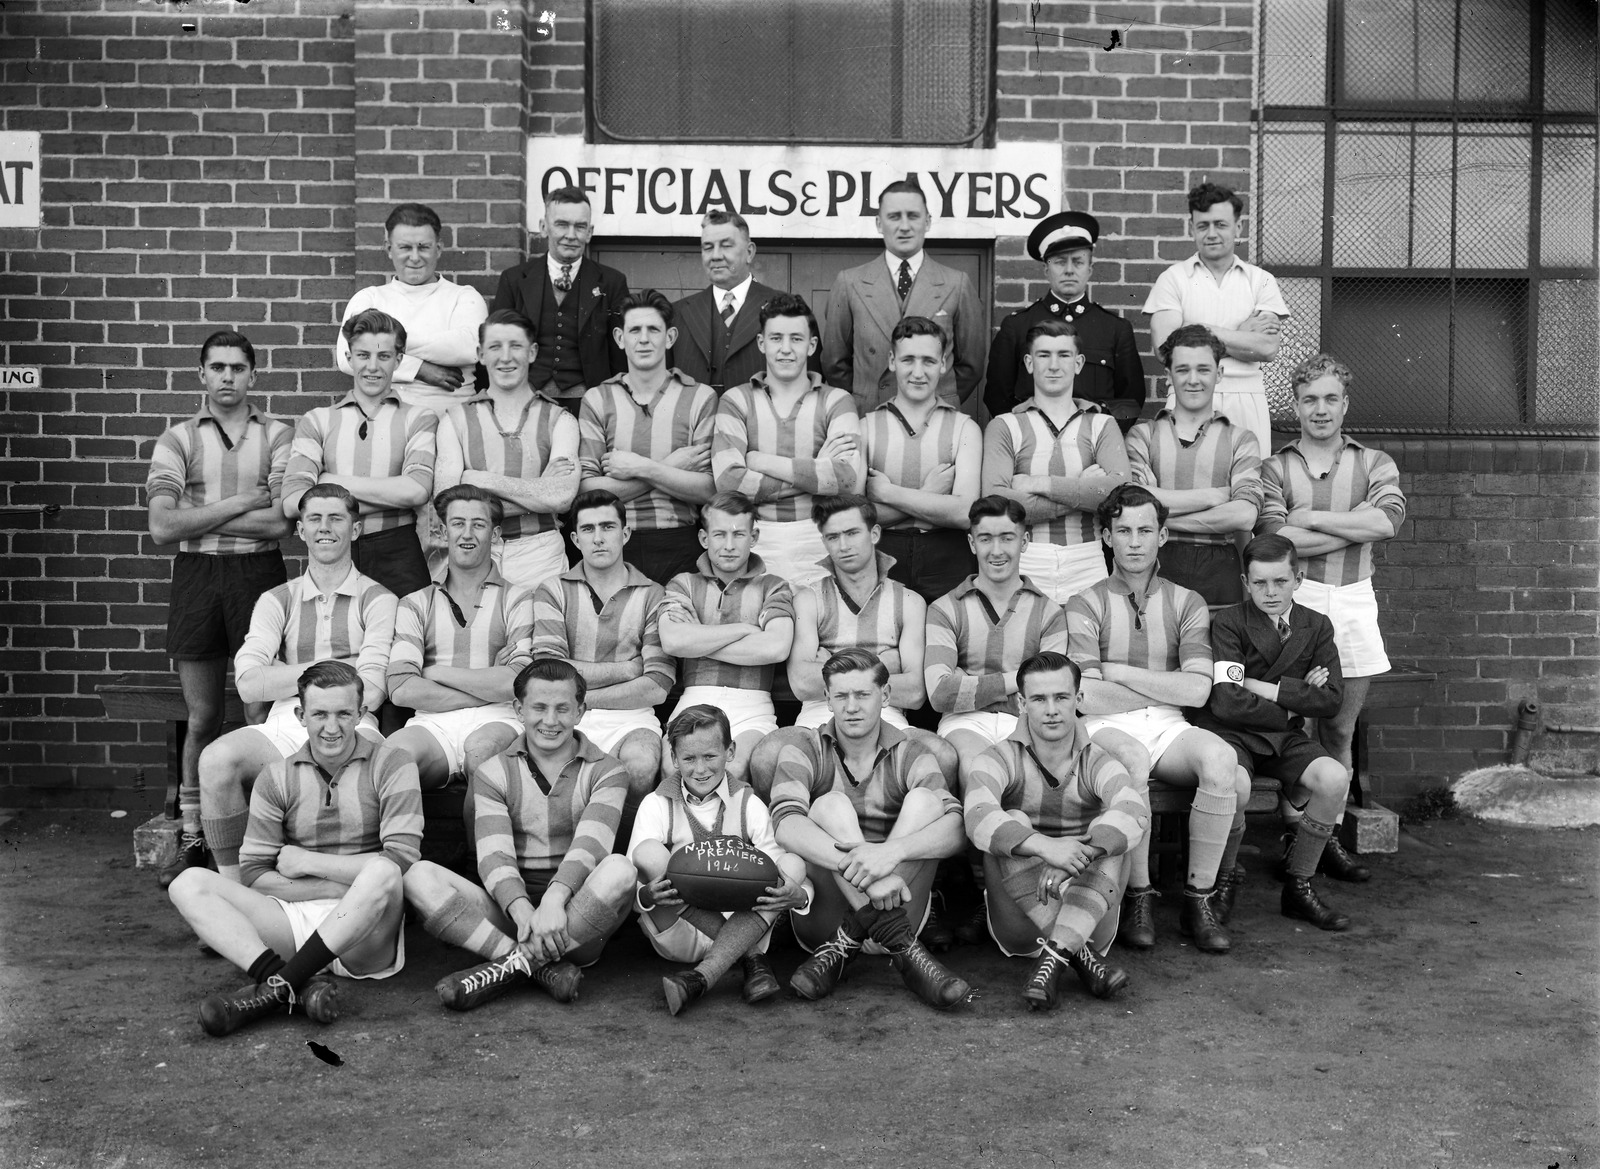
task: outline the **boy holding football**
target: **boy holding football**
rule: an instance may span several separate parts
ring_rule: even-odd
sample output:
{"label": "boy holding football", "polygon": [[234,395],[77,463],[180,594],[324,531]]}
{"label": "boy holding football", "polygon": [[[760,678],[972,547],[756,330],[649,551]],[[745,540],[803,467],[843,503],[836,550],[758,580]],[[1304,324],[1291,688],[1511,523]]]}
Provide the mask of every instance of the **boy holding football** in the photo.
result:
{"label": "boy holding football", "polygon": [[[662,979],[668,1010],[674,1015],[705,994],[736,961],[743,961],[743,1000],[752,1004],[775,996],[781,988],[765,956],[772,924],[784,910],[807,911],[812,897],[804,860],[782,849],[775,839],[767,807],[746,784],[727,774],[735,749],[729,719],[721,709],[704,704],[687,707],[670,722],[666,736],[676,769],[640,805],[628,854],[639,875],[638,905],[640,925],[658,953],[667,959],[696,965]],[[691,904],[674,886],[667,872],[671,855],[685,846],[726,836],[745,842],[775,861],[783,881],[764,890],[751,909],[727,913]]]}

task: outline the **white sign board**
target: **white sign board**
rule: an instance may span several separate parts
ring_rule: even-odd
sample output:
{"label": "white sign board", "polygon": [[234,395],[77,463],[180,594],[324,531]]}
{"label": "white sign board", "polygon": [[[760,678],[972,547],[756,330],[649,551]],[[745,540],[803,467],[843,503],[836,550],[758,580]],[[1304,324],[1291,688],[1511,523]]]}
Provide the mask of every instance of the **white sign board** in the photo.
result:
{"label": "white sign board", "polygon": [[12,227],[39,228],[41,224],[40,178],[41,174],[41,133],[37,131],[0,132],[0,228]]}
{"label": "white sign board", "polygon": [[860,239],[878,236],[874,223],[876,197],[890,182],[911,177],[923,188],[936,221],[935,235],[943,239],[991,239],[1001,236],[1026,236],[1043,217],[1063,209],[1060,147],[1015,144],[988,149],[902,147],[641,145],[585,143],[582,139],[533,136],[528,147],[528,228],[535,231],[542,218],[544,194],[560,186],[578,186],[589,194],[598,231],[609,236],[695,237],[702,214],[715,207],[738,212],[748,220],[753,236],[793,239]]}
{"label": "white sign board", "polygon": [[39,367],[14,366],[0,366],[0,389],[36,389],[41,385]]}

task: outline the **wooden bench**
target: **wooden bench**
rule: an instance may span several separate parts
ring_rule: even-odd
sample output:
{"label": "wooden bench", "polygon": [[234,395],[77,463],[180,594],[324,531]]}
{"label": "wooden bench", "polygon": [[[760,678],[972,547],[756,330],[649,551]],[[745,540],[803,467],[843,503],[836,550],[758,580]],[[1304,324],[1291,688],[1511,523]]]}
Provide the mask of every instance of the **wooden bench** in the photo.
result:
{"label": "wooden bench", "polygon": [[[1405,669],[1392,669],[1389,673],[1371,678],[1367,700],[1357,721],[1352,750],[1351,801],[1361,808],[1367,805],[1362,779],[1369,774],[1367,714],[1376,710],[1417,709],[1431,701],[1438,677],[1436,673]],[[1171,881],[1175,871],[1185,863],[1187,847],[1187,816],[1193,795],[1192,789],[1176,788],[1153,780],[1150,790],[1153,877],[1159,882]],[[1276,812],[1281,789],[1278,781],[1254,775],[1246,814]]]}

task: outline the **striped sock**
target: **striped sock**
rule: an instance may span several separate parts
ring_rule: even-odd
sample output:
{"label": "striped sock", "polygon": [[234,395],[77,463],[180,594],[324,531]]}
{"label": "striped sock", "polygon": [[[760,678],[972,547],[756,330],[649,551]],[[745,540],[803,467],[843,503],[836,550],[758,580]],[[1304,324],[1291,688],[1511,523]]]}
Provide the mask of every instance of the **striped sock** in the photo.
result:
{"label": "striped sock", "polygon": [[575,951],[589,942],[609,936],[625,909],[621,907],[614,908],[606,904],[591,891],[587,884],[571,898],[567,905],[568,933]]}
{"label": "striped sock", "polygon": [[1062,905],[1051,934],[1052,944],[1063,953],[1074,953],[1084,945],[1116,899],[1117,893],[1116,880],[1102,867],[1106,858],[1102,858],[1069,880],[1062,894]]}
{"label": "striped sock", "polygon": [[728,919],[719,912],[698,907],[686,905],[680,915],[680,919],[687,922],[695,929],[706,936],[714,939],[719,937]]}
{"label": "striped sock", "polygon": [[449,944],[460,947],[489,960],[496,960],[503,957],[516,947],[513,939],[498,929],[460,893],[452,892],[450,897],[423,917],[423,928],[431,935]]}
{"label": "striped sock", "polygon": [[1324,848],[1334,829],[1334,825],[1318,821],[1307,815],[1301,818],[1295,837],[1292,843],[1286,867],[1289,876],[1307,878],[1313,875]]}
{"label": "striped sock", "polygon": [[244,837],[248,821],[248,810],[233,814],[202,817],[203,834],[219,866],[239,866],[239,853]]}
{"label": "striped sock", "polygon": [[1211,791],[1202,786],[1195,794],[1189,820],[1189,861],[1187,884],[1193,888],[1205,890],[1213,887],[1232,827],[1236,806],[1236,799],[1230,783],[1225,791]]}

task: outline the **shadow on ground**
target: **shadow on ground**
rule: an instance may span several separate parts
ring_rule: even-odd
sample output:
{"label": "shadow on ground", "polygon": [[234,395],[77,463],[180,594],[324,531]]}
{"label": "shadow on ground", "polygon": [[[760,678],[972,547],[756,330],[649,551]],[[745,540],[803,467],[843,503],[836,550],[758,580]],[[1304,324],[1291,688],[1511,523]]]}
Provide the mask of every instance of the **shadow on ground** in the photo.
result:
{"label": "shadow on ground", "polygon": [[[1371,885],[1327,885],[1326,898],[1356,918],[1350,933],[1327,935],[1282,919],[1261,853],[1273,848],[1264,823],[1253,826],[1231,956],[1200,955],[1177,937],[1175,889],[1160,907],[1161,944],[1151,955],[1116,954],[1132,984],[1110,1004],[1088,999],[1070,976],[1060,1010],[1030,1015],[1017,994],[1029,968],[986,948],[957,948],[948,961],[978,989],[975,1001],[947,1016],[915,1004],[883,959],[862,961],[832,1000],[744,1006],[732,979],[678,1020],[660,1005],[661,963],[630,923],[586,979],[580,1002],[564,1008],[530,991],[462,1016],[439,1008],[431,983],[466,962],[410,926],[408,969],[389,983],[342,984],[346,1015],[330,1027],[279,1017],[221,1041],[205,1038],[195,1019],[200,997],[243,980],[220,961],[201,957],[149,873],[134,871],[127,823],[95,814],[28,812],[0,827],[0,1165],[120,1169],[246,1165],[450,1167],[680,1165],[836,1166],[1543,1167],[1594,1165],[1597,1141],[1597,868],[1600,834],[1441,822],[1403,831],[1399,855],[1376,858]],[[799,958],[787,937],[773,953],[783,978]],[[315,1039],[344,1060],[333,1068],[308,1049]]]}

